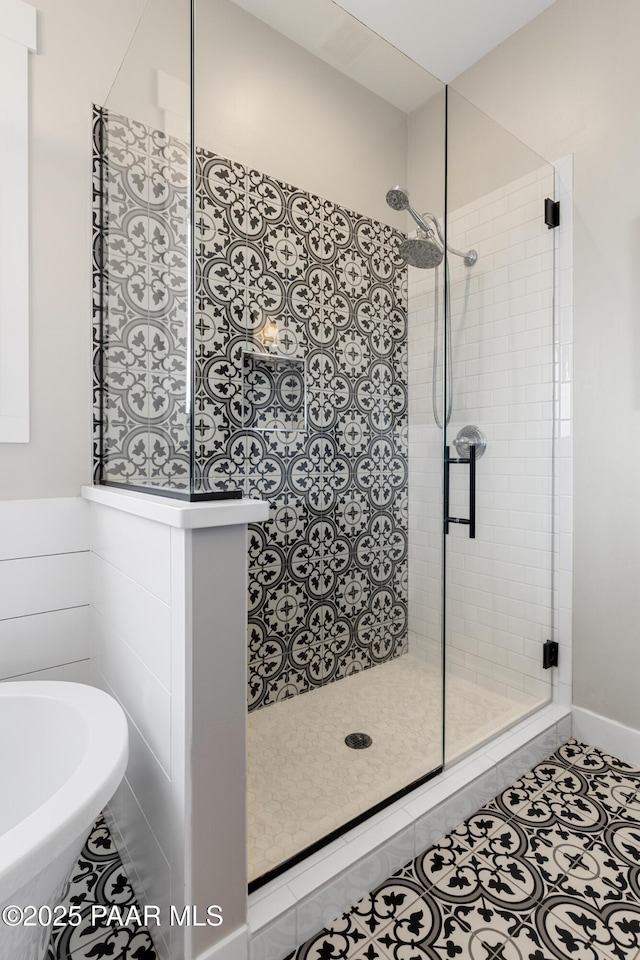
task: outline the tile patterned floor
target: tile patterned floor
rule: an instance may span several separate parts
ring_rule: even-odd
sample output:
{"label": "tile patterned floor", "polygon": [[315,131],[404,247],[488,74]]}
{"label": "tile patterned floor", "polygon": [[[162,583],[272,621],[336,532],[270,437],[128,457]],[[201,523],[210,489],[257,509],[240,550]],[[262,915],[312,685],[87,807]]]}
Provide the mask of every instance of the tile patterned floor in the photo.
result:
{"label": "tile patterned floor", "polygon": [[[249,878],[253,880],[441,764],[441,672],[409,654],[324,687],[249,713]],[[488,739],[540,705],[540,701],[522,694],[517,702],[481,688],[461,678],[450,676],[447,681],[447,758],[449,762]],[[371,748],[355,751],[346,746],[343,739],[350,732],[366,732],[374,739]]]}
{"label": "tile patterned floor", "polygon": [[78,925],[55,929],[50,942],[46,960],[150,960],[158,960],[148,929],[134,924],[123,926],[91,923],[91,904],[127,906],[136,905],[136,900],[104,818],[100,817],[95,824],[72,873],[64,902],[67,906],[72,904],[80,910],[84,921]]}
{"label": "tile patterned floor", "polygon": [[429,849],[400,870],[326,928],[297,949],[287,960],[535,960],[640,960],[640,770],[573,739]]}

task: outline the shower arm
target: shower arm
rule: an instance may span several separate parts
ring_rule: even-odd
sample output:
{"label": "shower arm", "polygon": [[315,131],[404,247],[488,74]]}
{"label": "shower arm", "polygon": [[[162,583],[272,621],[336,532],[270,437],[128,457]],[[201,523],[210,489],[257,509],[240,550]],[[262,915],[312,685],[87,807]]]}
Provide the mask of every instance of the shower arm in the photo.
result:
{"label": "shower arm", "polygon": [[[436,217],[428,212],[423,215],[416,212],[410,203],[407,206],[408,211],[414,220],[423,231],[431,238],[435,235],[439,241],[443,251],[445,248],[445,241],[440,226]],[[476,250],[462,251],[447,244],[447,251],[463,259],[467,266],[473,265],[477,261],[478,257]],[[431,228],[427,223],[425,217],[434,225]]]}

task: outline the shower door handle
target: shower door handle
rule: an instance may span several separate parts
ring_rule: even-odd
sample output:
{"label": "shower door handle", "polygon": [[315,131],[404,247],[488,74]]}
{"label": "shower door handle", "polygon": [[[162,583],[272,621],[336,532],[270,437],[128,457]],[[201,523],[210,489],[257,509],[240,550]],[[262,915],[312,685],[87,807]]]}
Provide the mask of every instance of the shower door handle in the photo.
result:
{"label": "shower door handle", "polygon": [[[450,448],[446,446],[445,457],[444,498],[444,533],[449,534],[449,523],[456,523],[469,526],[469,538],[474,539],[476,535],[476,444],[469,444],[469,458],[450,458]],[[450,517],[450,464],[469,464],[469,518]]]}

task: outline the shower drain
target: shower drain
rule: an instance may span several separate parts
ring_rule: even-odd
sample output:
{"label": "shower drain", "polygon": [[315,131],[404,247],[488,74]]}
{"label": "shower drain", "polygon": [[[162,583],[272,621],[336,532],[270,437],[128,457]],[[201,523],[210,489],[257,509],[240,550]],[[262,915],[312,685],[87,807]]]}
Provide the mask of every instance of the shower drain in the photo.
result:
{"label": "shower drain", "polygon": [[369,735],[359,732],[349,734],[345,738],[345,744],[349,747],[355,749],[365,749],[372,745],[372,739]]}

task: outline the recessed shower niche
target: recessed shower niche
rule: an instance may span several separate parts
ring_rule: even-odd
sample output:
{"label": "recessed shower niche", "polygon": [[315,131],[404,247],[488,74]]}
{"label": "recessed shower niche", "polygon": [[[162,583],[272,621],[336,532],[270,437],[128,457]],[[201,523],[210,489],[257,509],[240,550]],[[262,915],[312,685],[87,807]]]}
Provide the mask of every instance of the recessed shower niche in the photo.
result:
{"label": "recessed shower niche", "polygon": [[[257,886],[549,700],[552,684],[542,665],[542,643],[554,635],[552,583],[554,548],[554,233],[544,222],[544,200],[554,196],[554,167],[328,0],[268,4],[255,0],[195,0],[192,4],[150,0],[107,102],[96,110],[94,145],[95,480],[181,497],[242,496],[269,500],[270,519],[249,529],[247,662],[249,882]],[[472,424],[487,440],[482,457],[457,456],[453,440]],[[156,44],[168,21],[184,48],[182,65]],[[364,750],[350,750],[344,739],[354,731],[372,738]]]}
{"label": "recessed shower niche", "polygon": [[265,353],[250,352],[243,354],[243,383],[242,392],[244,411],[243,424],[246,429],[264,431],[304,432],[307,428],[306,403],[306,379],[304,359],[291,358]]}

